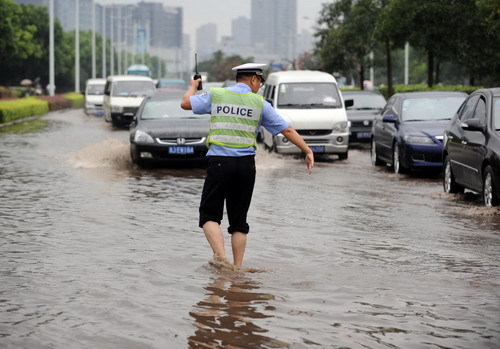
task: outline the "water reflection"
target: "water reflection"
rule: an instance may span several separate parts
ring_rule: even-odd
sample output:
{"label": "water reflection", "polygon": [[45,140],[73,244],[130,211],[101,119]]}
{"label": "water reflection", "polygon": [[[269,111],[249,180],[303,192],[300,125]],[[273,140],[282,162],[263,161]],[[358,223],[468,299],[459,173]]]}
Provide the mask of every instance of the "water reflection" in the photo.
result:
{"label": "water reflection", "polygon": [[205,289],[204,299],[197,303],[189,314],[194,319],[195,333],[188,338],[189,348],[259,348],[260,346],[278,348],[288,347],[289,345],[264,335],[268,330],[258,325],[259,320],[274,317],[268,313],[275,308],[269,304],[269,300],[274,300],[274,296],[270,294],[257,292],[260,288],[258,283],[249,278],[244,273],[232,272],[221,273],[218,269],[215,275],[211,277],[209,282]]}

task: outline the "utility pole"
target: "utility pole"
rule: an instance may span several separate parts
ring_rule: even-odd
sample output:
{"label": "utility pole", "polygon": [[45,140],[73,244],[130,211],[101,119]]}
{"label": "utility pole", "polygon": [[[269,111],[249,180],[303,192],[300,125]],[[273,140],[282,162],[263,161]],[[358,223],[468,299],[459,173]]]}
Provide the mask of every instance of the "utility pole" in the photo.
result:
{"label": "utility pole", "polygon": [[409,84],[409,42],[406,42],[405,45],[405,59],[404,78],[404,84],[407,85]]}
{"label": "utility pole", "polygon": [[49,77],[48,92],[50,96],[54,96],[55,90],[55,71],[54,66],[55,68],[54,49],[54,0],[50,0],[49,3]]}
{"label": "utility pole", "polygon": [[111,8],[110,19],[110,75],[114,74],[114,25],[115,25],[114,20],[114,14],[115,10],[114,3],[113,3]]}
{"label": "utility pole", "polygon": [[95,34],[96,36],[95,27],[95,4],[94,0],[91,1],[92,9],[92,75],[91,75],[94,80],[96,77],[96,39]]}
{"label": "utility pole", "polygon": [[75,6],[76,4],[75,13],[75,92],[78,93],[80,92],[80,65],[79,38],[79,0],[75,0]]}
{"label": "utility pole", "polygon": [[107,76],[106,71],[106,23],[105,19],[106,15],[106,5],[102,5],[102,34],[101,32],[102,38],[102,78],[106,79]]}

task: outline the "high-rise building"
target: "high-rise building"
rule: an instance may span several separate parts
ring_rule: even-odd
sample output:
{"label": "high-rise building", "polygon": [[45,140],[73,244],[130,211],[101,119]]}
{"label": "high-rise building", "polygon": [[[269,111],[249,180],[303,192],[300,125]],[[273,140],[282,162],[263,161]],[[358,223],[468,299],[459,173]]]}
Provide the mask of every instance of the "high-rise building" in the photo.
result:
{"label": "high-rise building", "polygon": [[292,60],[296,55],[297,17],[297,0],[252,0],[251,7],[251,20],[252,26],[251,39],[254,46],[259,47],[264,50],[278,55],[282,60]]}
{"label": "high-rise building", "polygon": [[200,61],[206,59],[210,59],[213,52],[214,52],[218,49],[217,44],[217,25],[213,23],[209,23],[199,27],[196,31],[196,52],[198,53]]}
{"label": "high-rise building", "polygon": [[231,35],[233,39],[233,42],[236,47],[247,47],[251,45],[251,19],[244,17],[238,17],[231,22]]}

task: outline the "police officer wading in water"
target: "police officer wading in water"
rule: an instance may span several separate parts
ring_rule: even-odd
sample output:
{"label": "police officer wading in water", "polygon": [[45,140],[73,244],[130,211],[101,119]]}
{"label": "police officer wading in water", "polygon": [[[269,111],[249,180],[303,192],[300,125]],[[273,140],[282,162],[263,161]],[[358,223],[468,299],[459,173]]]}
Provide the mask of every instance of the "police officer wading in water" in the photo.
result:
{"label": "police officer wading in water", "polygon": [[262,126],[275,135],[281,133],[304,152],[308,173],[311,174],[314,164],[314,154],[302,138],[274,109],[271,104],[266,101],[257,93],[264,81],[262,69],[266,64],[247,63],[233,68],[236,73],[236,85],[225,88],[211,88],[209,92],[199,95],[195,94],[201,79],[191,80],[190,86],[182,98],[181,107],[196,114],[211,114],[211,125],[207,140],[208,151],[207,173],[203,189],[199,211],[199,225],[203,230],[216,258],[227,260],[224,244],[224,238],[220,225],[223,216],[224,202],[225,200],[229,224],[228,231],[231,235],[231,241],[234,264],[238,269],[242,265],[249,228],[247,221],[247,214],[252,196],[256,174],[254,156],[255,158],[256,136],[258,128]]}

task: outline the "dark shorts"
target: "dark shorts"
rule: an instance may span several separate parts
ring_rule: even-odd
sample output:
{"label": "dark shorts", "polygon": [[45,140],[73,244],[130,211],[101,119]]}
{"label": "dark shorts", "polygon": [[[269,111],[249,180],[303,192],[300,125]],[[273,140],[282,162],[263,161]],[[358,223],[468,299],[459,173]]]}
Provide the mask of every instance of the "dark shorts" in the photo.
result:
{"label": "dark shorts", "polygon": [[223,216],[224,202],[226,203],[226,207],[229,225],[228,230],[229,234],[236,232],[249,233],[249,227],[247,223],[247,213],[250,206],[255,180],[256,173],[254,156],[246,156],[244,157],[208,157],[207,169],[207,173],[203,189],[201,201],[199,210],[200,214],[199,226],[201,227],[208,221],[213,221],[220,224]]}

